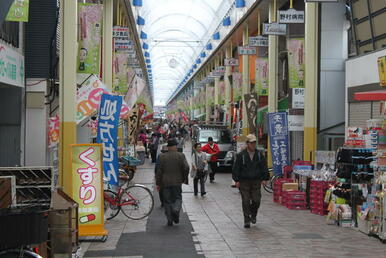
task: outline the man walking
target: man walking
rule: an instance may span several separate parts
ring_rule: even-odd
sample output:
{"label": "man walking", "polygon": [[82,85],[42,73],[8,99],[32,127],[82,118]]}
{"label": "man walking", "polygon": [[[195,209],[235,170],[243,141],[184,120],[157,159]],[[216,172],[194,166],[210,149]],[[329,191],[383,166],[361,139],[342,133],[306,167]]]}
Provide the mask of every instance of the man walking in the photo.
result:
{"label": "man walking", "polygon": [[269,177],[267,163],[263,155],[256,148],[256,136],[251,134],[247,136],[247,148],[239,153],[237,155],[232,174],[233,179],[236,183],[236,187],[240,189],[242,200],[242,206],[244,217],[244,228],[250,228],[250,223],[255,224],[258,210],[260,206],[261,196],[261,184],[265,185]]}
{"label": "man walking", "polygon": [[217,170],[217,160],[218,162],[217,155],[220,153],[219,148],[217,144],[215,144],[212,137],[208,137],[208,142],[203,148],[202,146],[202,151],[206,153],[211,155],[209,163],[209,165],[211,169],[211,171],[209,175],[210,179],[210,183],[213,183],[215,179],[215,174]]}
{"label": "man walking", "polygon": [[182,184],[184,183],[188,184],[189,165],[188,164],[185,156],[183,153],[177,152],[177,141],[174,139],[169,140],[167,145],[168,149],[168,152],[160,154],[159,161],[159,165],[156,172],[156,182],[157,190],[162,189],[163,200],[165,212],[167,219],[167,225],[172,227],[173,223],[179,224],[179,216],[182,205]]}

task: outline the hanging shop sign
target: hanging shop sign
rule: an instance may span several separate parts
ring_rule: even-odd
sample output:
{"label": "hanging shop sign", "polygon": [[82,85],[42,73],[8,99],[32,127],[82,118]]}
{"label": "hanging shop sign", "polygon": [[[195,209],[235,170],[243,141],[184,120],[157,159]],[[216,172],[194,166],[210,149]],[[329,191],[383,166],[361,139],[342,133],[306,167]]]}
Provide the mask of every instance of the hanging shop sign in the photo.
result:
{"label": "hanging shop sign", "polygon": [[384,57],[379,57],[377,63],[378,61],[378,69],[380,82],[380,86],[386,86],[386,56],[382,56]]}
{"label": "hanging shop sign", "polygon": [[96,74],[100,74],[100,64],[101,42],[101,37],[103,17],[103,4],[94,4],[78,3],[78,19],[80,35],[79,43],[78,58],[77,73]]}
{"label": "hanging shop sign", "polygon": [[238,54],[241,55],[256,55],[257,51],[256,52],[256,47],[248,46],[239,46],[238,49]]}
{"label": "hanging shop sign", "polygon": [[24,78],[24,71],[25,73],[24,64],[24,56],[20,54],[12,48],[0,42],[0,82],[11,85],[15,86],[24,87],[25,83]]}
{"label": "hanging shop sign", "polygon": [[304,19],[305,15],[304,16],[304,11],[298,11],[294,9],[287,9],[289,10],[284,10],[278,11],[279,23],[304,23]]}
{"label": "hanging shop sign", "polygon": [[304,116],[302,115],[288,115],[288,130],[291,131],[304,131]]}
{"label": "hanging shop sign", "polygon": [[258,36],[254,37],[250,37],[249,40],[249,46],[258,47],[268,47],[268,37],[264,36]]}
{"label": "hanging shop sign", "polygon": [[257,57],[255,62],[255,66],[256,70],[255,75],[255,89],[256,91],[259,96],[266,96],[268,95],[269,75],[269,71],[268,58]]}
{"label": "hanging shop sign", "polygon": [[129,31],[128,27],[116,26],[114,26],[113,29],[113,38],[129,39]]}
{"label": "hanging shop sign", "polygon": [[6,21],[24,22],[28,22],[29,16],[29,0],[14,0],[10,8],[6,17]]}
{"label": "hanging shop sign", "polygon": [[258,102],[258,98],[256,93],[252,93],[254,94],[246,94],[244,95],[244,99],[246,104],[246,108],[248,120],[249,130],[250,133],[254,133],[255,134],[257,130],[257,116]]}
{"label": "hanging shop sign", "polygon": [[133,43],[131,40],[127,39],[114,39],[114,50],[117,52],[122,52],[135,53]]}
{"label": "hanging shop sign", "polygon": [[240,100],[242,95],[242,74],[240,73],[233,73],[232,76],[233,80],[232,84],[233,92],[233,100],[236,101]]}
{"label": "hanging shop sign", "polygon": [[263,34],[266,35],[286,35],[287,33],[287,26],[286,24],[274,23],[264,23],[263,30]]}
{"label": "hanging shop sign", "polygon": [[238,66],[239,64],[239,60],[235,58],[228,58],[224,59],[224,65],[227,66]]}
{"label": "hanging shop sign", "polygon": [[288,59],[289,81],[289,88],[301,88],[305,87],[304,81],[305,79],[305,57],[304,38],[295,38],[287,40]]}
{"label": "hanging shop sign", "polygon": [[128,140],[129,144],[135,144],[136,142],[136,134],[138,126],[139,120],[139,108],[137,107],[135,107],[131,110],[130,110],[128,118]]}
{"label": "hanging shop sign", "polygon": [[218,66],[220,67],[216,67],[214,71],[212,72],[212,76],[218,78],[222,76],[224,76],[225,72],[225,66]]}
{"label": "hanging shop sign", "polygon": [[295,109],[304,109],[304,105],[305,89],[303,88],[293,88],[292,91],[292,108]]}
{"label": "hanging shop sign", "polygon": [[127,71],[128,63],[128,58],[126,53],[122,52],[117,52],[119,53],[114,53],[113,70],[113,91],[119,94],[124,94],[127,92],[128,88],[128,75]]}
{"label": "hanging shop sign", "polygon": [[269,132],[271,153],[272,157],[273,169],[275,175],[279,175],[282,174],[282,168],[285,166],[290,165],[289,141],[288,124],[288,116],[287,112],[278,112],[274,113],[268,113]]}
{"label": "hanging shop sign", "polygon": [[85,236],[106,235],[107,232],[104,228],[103,185],[102,149],[102,144],[73,144],[71,147],[71,161],[72,183],[72,198],[78,203],[79,207],[78,213],[79,231],[79,236]]}
{"label": "hanging shop sign", "polygon": [[118,185],[118,177],[119,173],[118,166],[118,152],[117,148],[118,140],[118,127],[121,107],[122,105],[122,97],[107,94],[103,94],[101,100],[98,119],[98,125],[97,142],[103,144],[103,160],[104,176],[108,181],[109,185]]}

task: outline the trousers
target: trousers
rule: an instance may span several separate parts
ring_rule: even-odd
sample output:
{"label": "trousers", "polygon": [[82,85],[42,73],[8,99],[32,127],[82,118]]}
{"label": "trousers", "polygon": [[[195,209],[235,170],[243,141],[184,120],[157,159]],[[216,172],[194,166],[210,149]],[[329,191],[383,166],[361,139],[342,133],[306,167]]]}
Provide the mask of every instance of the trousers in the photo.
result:
{"label": "trousers", "polygon": [[197,171],[197,174],[193,181],[194,191],[195,194],[199,193],[198,192],[198,182],[200,182],[200,184],[201,194],[205,193],[205,173],[207,172],[201,171]]}
{"label": "trousers", "polygon": [[259,180],[240,180],[240,189],[242,200],[242,206],[244,218],[244,223],[249,223],[251,222],[251,218],[255,218],[257,215],[258,210],[260,206],[261,198],[261,181]]}
{"label": "trousers", "polygon": [[211,169],[211,171],[209,175],[210,179],[210,180],[214,180],[215,179],[215,175],[217,170],[217,162],[210,161],[209,164],[209,165]]}
{"label": "trousers", "polygon": [[164,207],[166,216],[168,221],[172,221],[174,217],[179,217],[180,212],[182,207],[182,187],[180,184],[179,186],[175,186],[163,187],[162,189]]}

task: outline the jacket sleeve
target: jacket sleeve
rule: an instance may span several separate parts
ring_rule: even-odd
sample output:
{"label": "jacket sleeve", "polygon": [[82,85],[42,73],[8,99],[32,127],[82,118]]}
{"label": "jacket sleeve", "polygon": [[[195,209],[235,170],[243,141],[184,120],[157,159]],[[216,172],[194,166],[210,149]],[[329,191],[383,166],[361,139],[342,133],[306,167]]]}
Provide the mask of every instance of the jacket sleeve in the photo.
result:
{"label": "jacket sleeve", "polygon": [[262,180],[269,180],[270,176],[269,174],[267,162],[263,154],[261,152],[260,154],[260,167],[262,175]]}
{"label": "jacket sleeve", "polygon": [[240,178],[240,172],[242,164],[242,160],[241,155],[243,154],[239,153],[236,156],[236,160],[233,167],[232,172],[232,179],[236,182],[238,182]]}
{"label": "jacket sleeve", "polygon": [[208,151],[208,147],[209,146],[205,145],[200,149],[204,152],[207,153]]}
{"label": "jacket sleeve", "polygon": [[161,154],[158,158],[156,166],[156,184],[157,186],[161,186],[162,181],[162,177],[161,160],[162,156]]}
{"label": "jacket sleeve", "polygon": [[220,152],[219,148],[217,144],[215,144],[214,147],[215,152],[214,155],[216,155],[220,153]]}

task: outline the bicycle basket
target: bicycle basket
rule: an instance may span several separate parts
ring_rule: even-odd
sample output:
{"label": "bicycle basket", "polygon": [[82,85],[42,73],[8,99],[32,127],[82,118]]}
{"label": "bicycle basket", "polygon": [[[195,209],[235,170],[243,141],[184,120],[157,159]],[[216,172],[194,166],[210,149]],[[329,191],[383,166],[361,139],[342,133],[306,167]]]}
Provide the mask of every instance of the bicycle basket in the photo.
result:
{"label": "bicycle basket", "polygon": [[123,156],[122,158],[127,161],[129,166],[138,166],[143,164],[141,164],[142,162],[140,160],[134,157],[130,156]]}

